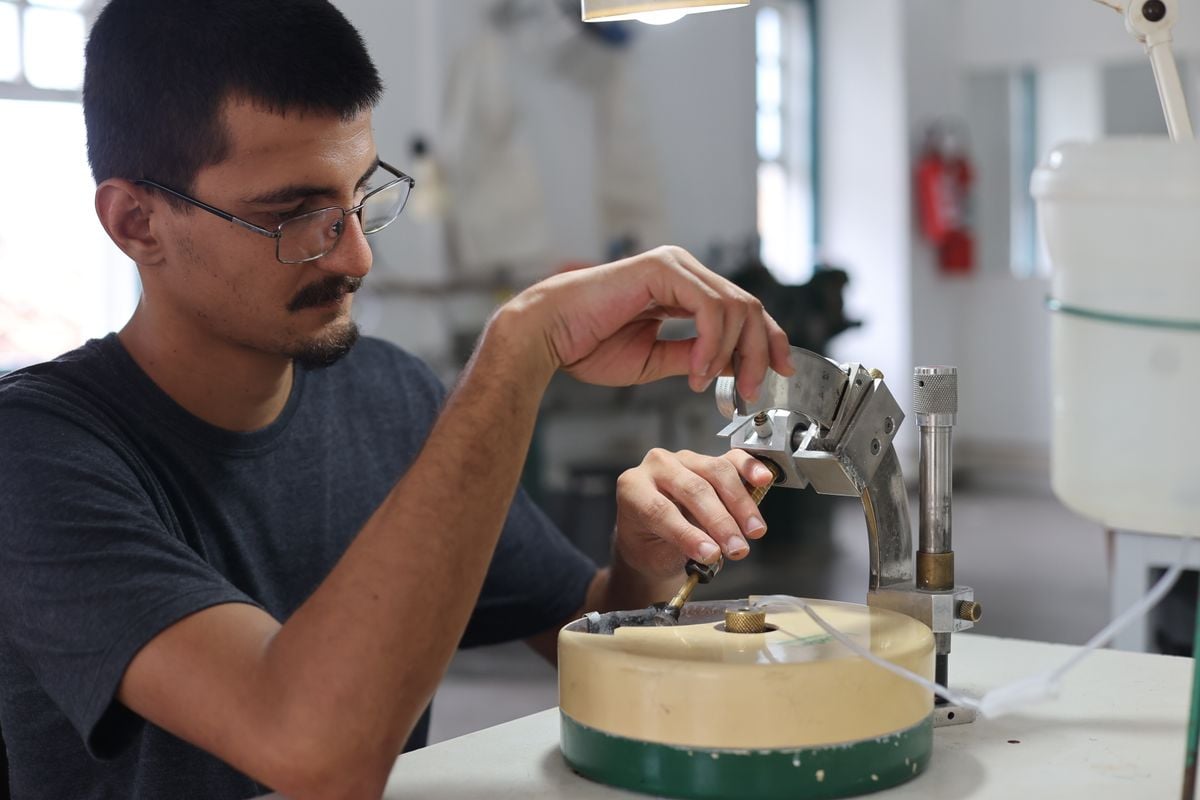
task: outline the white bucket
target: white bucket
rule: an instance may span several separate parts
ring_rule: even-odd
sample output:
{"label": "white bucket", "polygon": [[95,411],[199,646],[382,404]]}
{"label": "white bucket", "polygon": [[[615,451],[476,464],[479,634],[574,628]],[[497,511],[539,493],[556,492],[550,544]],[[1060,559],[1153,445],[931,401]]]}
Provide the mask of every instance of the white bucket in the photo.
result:
{"label": "white bucket", "polygon": [[1060,146],[1033,175],[1032,184],[1040,224],[1052,262],[1053,488],[1061,500],[1076,511],[1110,527],[1147,532],[1200,536],[1200,143],[1174,144],[1165,139],[1129,138]]}

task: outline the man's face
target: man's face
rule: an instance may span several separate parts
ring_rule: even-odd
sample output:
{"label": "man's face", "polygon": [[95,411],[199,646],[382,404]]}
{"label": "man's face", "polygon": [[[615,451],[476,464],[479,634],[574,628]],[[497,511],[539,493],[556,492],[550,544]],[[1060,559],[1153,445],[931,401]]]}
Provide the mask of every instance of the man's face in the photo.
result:
{"label": "man's face", "polygon": [[[188,212],[168,211],[161,218],[169,234],[163,238],[167,260],[160,266],[142,270],[148,302],[168,305],[170,323],[183,338],[203,346],[217,343],[319,366],[329,364],[348,351],[358,334],[350,313],[352,295],[371,266],[372,258],[356,216],[347,216],[344,231],[331,253],[303,264],[281,264],[276,258],[276,242],[195,208]],[[335,116],[292,113],[282,117],[244,102],[229,102],[224,113],[232,144],[228,159],[200,170],[192,187],[193,197],[269,230],[295,215],[329,206],[353,207],[379,179],[372,174],[377,160],[369,111],[347,122]]]}

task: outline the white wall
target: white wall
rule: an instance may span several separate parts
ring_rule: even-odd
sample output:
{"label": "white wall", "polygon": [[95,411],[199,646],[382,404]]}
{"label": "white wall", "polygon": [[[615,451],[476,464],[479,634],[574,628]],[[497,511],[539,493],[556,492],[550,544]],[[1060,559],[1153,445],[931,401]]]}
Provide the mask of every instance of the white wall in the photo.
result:
{"label": "white wall", "polygon": [[[833,1],[822,4],[819,22],[821,49],[821,157],[822,255],[846,267],[852,276],[847,296],[849,316],[865,320],[864,328],[842,334],[833,342],[833,357],[881,369],[906,413],[910,406],[911,344],[911,292],[908,155],[906,140],[903,22],[905,0],[861,0],[851,3]],[[912,450],[912,438],[898,439],[898,450]]]}
{"label": "white wall", "polygon": [[[1115,113],[1155,122],[1162,117],[1149,66],[1142,49],[1125,30],[1121,16],[1087,0],[963,0],[964,28],[960,62],[946,67],[962,75],[979,74],[1001,75],[1019,68],[1038,70],[1037,151],[1043,159],[1056,143],[1070,139],[1092,140],[1114,126]],[[960,431],[964,446],[960,452],[966,462],[986,465],[1037,466],[1040,480],[1049,456],[1051,381],[1049,358],[1049,315],[1043,303],[1051,288],[1045,278],[1015,280],[1008,275],[1008,264],[993,257],[1005,248],[984,247],[991,257],[980,265],[980,275],[970,281],[961,302],[968,313],[959,344],[964,371]],[[1175,33],[1175,54],[1183,60],[1200,50],[1200,14],[1186,3]],[[1114,69],[1131,79],[1119,87],[1105,76]],[[984,228],[980,234],[994,236],[1007,233]],[[1184,63],[1185,80],[1194,76]]]}
{"label": "white wall", "polygon": [[[824,0],[821,13],[823,255],[850,268],[849,311],[869,324],[836,340],[835,356],[881,368],[904,408],[910,405],[908,374],[915,364],[950,363],[960,366],[960,461],[1027,464],[1044,459],[1049,432],[1048,317],[1043,308],[1045,281],[1013,279],[993,240],[979,242],[983,261],[973,276],[952,279],[938,274],[929,248],[915,235],[910,196],[912,162],[926,124],[938,118],[968,116],[970,74],[1027,65],[1054,66],[1065,74],[1094,59],[1130,64],[1143,57],[1117,15],[1087,0]],[[755,228],[753,14],[740,11],[694,17],[661,29],[641,28],[629,60],[637,75],[647,135],[666,201],[668,239],[702,254],[712,241],[742,238]],[[444,81],[453,58],[480,33],[489,0],[412,0],[385,4],[367,0],[336,0],[365,34],[389,88],[376,119],[381,151],[404,163],[410,135],[422,131],[436,146]],[[540,71],[538,41],[517,39],[515,79],[539,165],[558,258],[594,260],[603,256],[595,215],[595,121],[589,103],[569,85]],[[449,333],[442,304],[391,297],[366,307],[370,327],[429,357],[445,355]],[[440,230],[408,220],[379,238],[379,271],[412,279],[442,280],[448,270]],[[1200,14],[1186,14],[1178,30],[1177,51],[1200,53]],[[912,451],[911,433],[899,441],[902,451]]]}
{"label": "white wall", "polygon": [[[960,5],[965,13],[965,25],[962,34],[965,63],[972,68],[1002,67],[1043,64],[1060,61],[1130,61],[1139,58],[1140,48],[1125,31],[1123,20],[1116,12],[1090,0],[957,0],[953,5]],[[1180,54],[1200,53],[1200,9],[1185,0],[1174,34],[1176,51]]]}
{"label": "white wall", "polygon": [[[932,250],[916,235],[910,199],[911,169],[927,124],[942,119],[965,119],[970,112],[969,75],[1035,65],[1046,75],[1088,90],[1042,114],[1044,139],[1098,131],[1101,122],[1094,77],[1099,61],[1130,64],[1145,58],[1116,13],[1086,0],[908,0],[849,3],[826,0],[822,5],[824,244],[832,256],[846,259],[855,276],[850,303],[872,326],[839,339],[836,352],[842,359],[888,361],[892,390],[908,408],[907,375],[914,364],[951,363],[960,367],[959,461],[967,466],[1044,468],[1050,432],[1049,320],[1043,304],[1048,287],[1043,279],[1014,279],[1007,264],[1006,230],[982,227],[978,251],[983,260],[969,277],[939,275]],[[1200,47],[1200,17],[1186,10],[1176,36],[1176,52],[1184,56]]]}
{"label": "white wall", "polygon": [[[373,0],[333,0],[363,36],[385,84],[385,95],[373,118],[380,157],[403,169],[408,161],[411,138],[434,130],[440,111],[439,86],[442,76],[438,64],[441,48],[436,3],[410,0],[384,4]],[[437,361],[448,349],[449,331],[441,307],[424,300],[408,300],[392,296],[377,299],[365,291],[356,302],[357,316],[367,331],[397,341],[408,349]],[[408,279],[434,282],[445,278],[445,255],[440,228],[417,222],[410,213],[373,239],[374,277],[402,276]]]}
{"label": "white wall", "polygon": [[[658,172],[667,214],[664,239],[703,255],[713,241],[745,238],[755,230],[754,69],[754,17],[750,11],[695,16],[662,28],[639,26],[628,58],[637,102],[642,103],[646,137]],[[511,32],[513,86],[524,115],[522,126],[534,153],[546,203],[555,261],[599,261],[604,255],[595,202],[596,124],[592,99],[546,68],[554,59],[554,45],[571,26],[565,19],[555,25],[550,14]],[[487,28],[486,13],[495,3],[491,0],[404,0],[387,4],[371,0],[334,0],[363,34],[388,89],[376,115],[376,133],[381,154],[405,165],[412,135],[422,133],[437,147],[445,83],[455,57]],[[362,303],[363,325],[435,361],[448,359],[451,312],[480,318],[493,300],[483,297],[482,307],[390,296]],[[377,276],[437,283],[448,278],[447,255],[439,226],[407,218],[376,238]]]}
{"label": "white wall", "polygon": [[744,238],[757,230],[756,187],[754,15],[750,9],[697,15],[658,29],[642,26],[634,67],[644,80],[648,124],[663,178],[670,235],[675,242],[701,255],[712,242]]}
{"label": "white wall", "polygon": [[[961,36],[964,17],[962,4],[928,0],[907,0],[905,4],[904,29],[906,58],[905,71],[906,114],[901,135],[907,134],[904,144],[911,183],[911,166],[919,155],[926,129],[931,123],[948,118],[964,119],[966,106],[966,85],[961,71],[954,68],[963,61]],[[941,275],[938,271],[935,250],[919,236],[912,236],[910,252],[911,279],[912,365],[958,365],[961,372],[969,370],[961,348],[961,332],[970,320],[963,302],[969,280]]]}

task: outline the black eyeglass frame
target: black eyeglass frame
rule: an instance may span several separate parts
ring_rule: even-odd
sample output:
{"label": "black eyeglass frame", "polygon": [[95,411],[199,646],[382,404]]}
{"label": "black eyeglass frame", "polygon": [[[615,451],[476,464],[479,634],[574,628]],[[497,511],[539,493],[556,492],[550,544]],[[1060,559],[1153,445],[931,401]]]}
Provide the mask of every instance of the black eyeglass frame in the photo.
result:
{"label": "black eyeglass frame", "polygon": [[299,260],[285,260],[281,257],[279,248],[285,226],[335,209],[342,212],[342,222],[349,214],[357,214],[362,222],[361,211],[371,197],[402,182],[408,182],[409,189],[395,216],[385,224],[371,231],[364,231],[364,235],[369,235],[384,229],[397,219],[403,211],[415,186],[414,178],[380,159],[377,165],[392,174],[394,179],[368,192],[360,203],[348,209],[338,206],[330,206],[312,210],[283,221],[273,230],[262,227],[176,190],[148,179],[136,179],[133,184],[149,186],[164,192],[231,223],[268,238],[276,239],[276,260],[285,264],[299,264],[316,260],[329,254],[341,239],[341,230],[328,250],[320,254]]}

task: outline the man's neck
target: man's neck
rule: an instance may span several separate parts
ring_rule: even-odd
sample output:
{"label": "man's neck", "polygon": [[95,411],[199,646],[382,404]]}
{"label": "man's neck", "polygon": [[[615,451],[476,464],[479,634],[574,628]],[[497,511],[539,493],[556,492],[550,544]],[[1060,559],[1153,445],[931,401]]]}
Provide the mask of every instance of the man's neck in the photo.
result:
{"label": "man's neck", "polygon": [[291,392],[293,373],[292,361],[283,356],[262,353],[226,342],[185,338],[166,326],[154,326],[145,316],[140,306],[129,322],[118,334],[118,338],[142,370],[176,402],[193,415],[215,426],[231,431],[246,432],[260,429],[272,423],[284,409]]}

